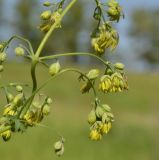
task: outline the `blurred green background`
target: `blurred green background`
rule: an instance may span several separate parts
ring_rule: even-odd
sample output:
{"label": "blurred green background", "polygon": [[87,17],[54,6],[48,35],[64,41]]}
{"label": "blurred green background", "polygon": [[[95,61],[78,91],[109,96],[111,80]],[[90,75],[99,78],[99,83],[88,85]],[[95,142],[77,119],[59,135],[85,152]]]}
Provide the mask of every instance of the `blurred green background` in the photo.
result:
{"label": "blurred green background", "polygon": [[[58,138],[57,132],[63,135],[66,139],[65,146],[65,154],[60,159],[67,160],[95,160],[99,159],[122,160],[159,160],[159,122],[159,102],[158,98],[159,84],[159,76],[158,72],[159,68],[159,28],[159,9],[158,11],[159,4],[158,0],[146,2],[144,0],[132,1],[122,0],[122,4],[127,18],[116,25],[119,31],[121,39],[119,48],[117,53],[105,56],[110,60],[117,61],[121,61],[126,64],[130,90],[124,93],[116,94],[101,95],[103,103],[108,103],[112,108],[115,118],[112,130],[109,134],[103,137],[102,141],[96,142],[90,141],[88,137],[89,133],[89,126],[87,123],[87,116],[91,109],[91,103],[93,100],[92,92],[91,94],[82,95],[79,90],[80,86],[77,75],[68,73],[57,78],[48,84],[42,92],[52,97],[53,101],[51,114],[43,121],[43,125],[28,129],[26,133],[22,134],[15,134],[9,142],[5,143],[0,139],[0,159],[5,160],[41,160],[48,159],[46,160],[58,159],[54,153],[53,144]],[[63,30],[56,31],[43,53],[44,54],[78,51],[91,51],[90,41],[89,36],[95,23],[92,18],[94,4],[89,0],[87,1],[81,0],[67,16],[71,18],[65,18],[63,24]],[[42,8],[38,0],[33,1],[23,0],[0,0],[0,40],[4,41],[12,35],[17,34],[21,35],[31,40],[35,49],[43,36],[36,28],[39,24],[38,16],[44,8]],[[14,43],[9,50],[9,63],[5,65],[5,70],[0,80],[1,84],[9,82],[19,81],[31,83],[29,72],[30,64],[22,59],[17,59],[14,55],[12,50],[19,43]],[[71,57],[66,59],[61,59],[62,66],[74,66],[80,68],[85,72],[91,68],[102,67],[92,59],[79,57],[75,58]],[[38,66],[37,74],[39,85],[49,77],[48,72],[43,66]],[[0,111],[3,109],[4,98],[1,93]]]}
{"label": "blurred green background", "polygon": [[[159,111],[158,104],[159,76],[155,74],[135,74],[137,73],[128,74],[129,80],[130,90],[127,92],[116,94],[101,95],[102,101],[109,104],[113,108],[113,112],[115,116],[115,120],[111,132],[103,137],[102,141],[96,142],[90,141],[88,137],[89,133],[89,126],[87,123],[87,116],[91,109],[91,103],[93,100],[93,94],[82,95],[79,90],[80,86],[76,75],[69,73],[55,79],[54,81],[50,82],[42,92],[52,97],[53,101],[52,110],[50,116],[44,120],[42,124],[48,126],[49,128],[39,126],[35,128],[29,128],[25,134],[15,134],[9,142],[5,143],[0,139],[0,155],[3,160],[8,160],[12,159],[19,160],[25,160],[32,159],[36,160],[53,159],[59,159],[54,155],[53,144],[58,138],[57,131],[64,136],[66,140],[65,147],[65,155],[60,159],[68,160],[72,159],[81,160],[98,160],[96,159],[127,160],[158,160],[159,156],[159,141],[158,137],[159,129],[158,121],[159,119],[158,115]],[[13,63],[6,66],[6,72],[4,73],[2,81],[7,82],[12,79],[12,81],[20,81],[24,82],[29,81],[29,64],[15,64]],[[41,83],[49,76],[45,69],[39,66],[37,71],[39,79],[39,83]],[[23,74],[27,75],[25,81]]]}

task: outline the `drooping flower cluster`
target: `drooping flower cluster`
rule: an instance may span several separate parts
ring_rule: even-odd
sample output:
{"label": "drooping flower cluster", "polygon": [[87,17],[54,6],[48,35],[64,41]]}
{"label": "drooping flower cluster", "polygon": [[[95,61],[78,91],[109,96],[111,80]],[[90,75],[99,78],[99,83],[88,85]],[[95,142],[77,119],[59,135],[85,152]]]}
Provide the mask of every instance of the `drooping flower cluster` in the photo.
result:
{"label": "drooping flower cluster", "polygon": [[90,130],[91,130],[90,133],[90,139],[93,140],[101,140],[101,139],[103,135],[103,134],[107,134],[110,130],[112,126],[112,122],[114,121],[114,117],[112,113],[111,112],[110,113],[111,109],[107,104],[95,104],[94,108],[92,110],[88,116],[88,123],[91,125]]}
{"label": "drooping flower cluster", "polygon": [[43,120],[44,116],[47,116],[50,112],[50,105],[52,102],[51,98],[47,98],[49,97],[45,98],[44,102],[43,103],[39,103],[39,100],[37,103],[36,101],[32,103],[32,105],[25,115],[24,114],[24,118],[23,118],[27,125],[31,126],[36,125],[36,124],[41,122]]}
{"label": "drooping flower cluster", "polygon": [[128,90],[128,84],[127,79],[123,71],[124,69],[124,65],[121,63],[116,63],[114,66],[114,71],[106,70],[105,75],[102,76],[100,80],[99,89],[100,90],[105,93],[112,92],[120,92],[124,90]]}
{"label": "drooping flower cluster", "polygon": [[110,48],[112,50],[114,50],[117,46],[119,41],[119,37],[117,31],[114,29],[112,27],[110,23],[107,23],[103,24],[99,29],[99,33],[95,36],[97,37],[93,37],[92,40],[92,45],[96,52],[100,55],[102,55],[105,51],[105,49]]}
{"label": "drooping flower cluster", "polygon": [[[91,42],[92,46],[96,52],[99,56],[103,55],[106,49],[109,49],[114,50],[117,46],[119,42],[119,36],[117,31],[111,26],[113,26],[113,22],[119,22],[121,15],[124,19],[122,8],[116,0],[109,0],[107,4],[107,2],[103,3],[98,0],[96,1],[97,6],[94,11],[94,16],[93,16],[96,21],[98,21],[97,26],[93,32],[91,38],[92,38]],[[107,6],[106,12],[105,10],[105,6]]]}
{"label": "drooping flower cluster", "polygon": [[[45,115],[46,117],[50,112],[50,105],[52,102],[51,98],[44,96],[43,100],[40,100],[43,98],[39,98],[41,99],[37,101],[34,100],[29,106],[29,104],[25,102],[27,102],[29,98],[26,97],[23,91],[23,87],[20,85],[14,84],[12,83],[7,86],[4,87],[6,95],[7,103],[4,107],[3,114],[3,115],[0,119],[0,129],[1,133],[0,136],[4,139],[2,140],[7,141],[11,138],[11,134],[15,132],[24,132],[29,126],[31,127],[36,125],[42,121]],[[11,91],[11,88],[15,88],[18,93],[15,95],[8,91],[10,89]],[[27,107],[28,104],[28,109],[26,112],[24,107]]]}

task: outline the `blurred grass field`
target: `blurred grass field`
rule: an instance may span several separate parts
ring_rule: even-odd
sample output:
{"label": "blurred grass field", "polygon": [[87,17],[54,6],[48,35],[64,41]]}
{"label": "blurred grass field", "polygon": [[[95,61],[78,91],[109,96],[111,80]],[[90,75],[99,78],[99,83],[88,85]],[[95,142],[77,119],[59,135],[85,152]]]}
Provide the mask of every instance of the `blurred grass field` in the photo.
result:
{"label": "blurred grass field", "polygon": [[[52,113],[43,121],[43,125],[50,127],[37,127],[28,129],[26,133],[22,134],[15,134],[9,142],[5,143],[0,139],[0,160],[44,160],[60,159],[54,154],[53,145],[58,138],[57,131],[63,135],[66,139],[64,156],[60,158],[62,160],[96,160],[100,159],[117,160],[159,160],[159,113],[159,75],[153,74],[136,74],[134,73],[128,74],[129,80],[130,90],[127,92],[116,94],[101,95],[103,103],[107,103],[112,107],[115,118],[115,122],[110,133],[103,138],[102,141],[96,142],[90,141],[88,137],[89,131],[89,126],[87,123],[87,116],[91,109],[91,103],[93,100],[92,94],[82,95],[79,91],[80,86],[77,80],[77,75],[68,73],[57,78],[46,86],[42,93],[45,93],[51,96],[54,102],[52,106]],[[1,79],[1,83],[13,81],[18,81],[29,82],[30,78],[29,73],[29,68],[28,64],[16,64],[12,63],[5,67],[5,71]],[[45,72],[45,68],[38,67],[40,68],[37,70],[39,83],[42,83],[49,75]],[[1,103],[1,107],[4,100],[2,96]]]}

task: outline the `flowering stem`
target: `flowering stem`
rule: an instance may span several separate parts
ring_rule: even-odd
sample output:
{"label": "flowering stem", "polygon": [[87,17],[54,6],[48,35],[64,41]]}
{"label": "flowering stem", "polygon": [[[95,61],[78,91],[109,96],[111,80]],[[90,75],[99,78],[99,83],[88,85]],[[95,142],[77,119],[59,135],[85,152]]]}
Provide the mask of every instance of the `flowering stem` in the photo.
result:
{"label": "flowering stem", "polygon": [[57,26],[61,21],[62,19],[65,15],[67,13],[77,0],[72,0],[65,9],[62,13],[60,18],[53,24],[49,31],[48,31],[43,39],[40,44],[35,54],[36,57],[38,58],[40,55],[47,41],[51,35],[54,30],[55,30]]}
{"label": "flowering stem", "polygon": [[33,85],[32,93],[33,92],[37,89],[37,85],[36,74],[35,72],[36,66],[39,61],[39,57],[45,45],[52,33],[56,28],[56,26],[60,23],[62,19],[65,15],[70,9],[77,0],[72,0],[65,9],[62,13],[60,19],[59,19],[54,23],[50,29],[46,34],[42,40],[35,54],[35,55],[32,56],[32,62],[31,69],[31,73]]}

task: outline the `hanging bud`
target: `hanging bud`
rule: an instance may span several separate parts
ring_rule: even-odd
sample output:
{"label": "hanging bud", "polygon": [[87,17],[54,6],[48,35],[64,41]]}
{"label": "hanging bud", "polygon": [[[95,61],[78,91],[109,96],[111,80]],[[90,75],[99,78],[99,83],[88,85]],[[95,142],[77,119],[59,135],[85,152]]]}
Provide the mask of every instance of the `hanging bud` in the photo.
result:
{"label": "hanging bud", "polygon": [[92,125],[93,124],[96,122],[96,113],[94,109],[89,113],[88,118],[88,123]]}
{"label": "hanging bud", "polygon": [[61,68],[60,64],[57,60],[57,62],[52,64],[49,69],[49,72],[51,76],[53,76],[59,72]]}
{"label": "hanging bud", "polygon": [[109,118],[107,113],[104,113],[102,117],[102,122],[105,123],[109,121]]}
{"label": "hanging bud", "polygon": [[47,104],[52,104],[52,99],[51,98],[47,98],[47,102],[46,100]]}
{"label": "hanging bud", "polygon": [[16,47],[14,51],[17,57],[18,56],[23,56],[25,53],[24,49],[21,47]]}
{"label": "hanging bud", "polygon": [[46,117],[50,112],[50,106],[47,104],[45,104],[43,108],[42,112]]}
{"label": "hanging bud", "polygon": [[39,26],[40,31],[46,33],[50,30],[51,26],[51,24],[44,23]]}
{"label": "hanging bud", "polygon": [[0,61],[3,62],[6,60],[7,54],[5,52],[1,52],[3,53],[0,53]]}
{"label": "hanging bud", "polygon": [[51,11],[49,10],[42,12],[40,16],[41,19],[44,20],[49,20],[51,17]]}
{"label": "hanging bud", "polygon": [[123,63],[119,63],[119,62],[114,65],[114,67],[117,69],[122,70],[126,67],[125,66]]}
{"label": "hanging bud", "polygon": [[14,97],[13,101],[13,105],[15,106],[19,106],[18,107],[22,104],[23,100],[23,94],[21,93],[19,94],[18,94]]}
{"label": "hanging bud", "polygon": [[0,65],[0,72],[3,72],[4,70],[4,69],[3,65]]}
{"label": "hanging bud", "polygon": [[60,157],[61,156],[63,155],[64,151],[64,139],[63,138],[59,141],[57,141],[54,145],[55,154]]}
{"label": "hanging bud", "polygon": [[42,4],[46,7],[50,7],[51,5],[52,4],[48,1],[47,1]]}
{"label": "hanging bud", "polygon": [[102,117],[104,113],[104,109],[100,106],[97,106],[96,111],[95,111],[98,118],[101,118]]}
{"label": "hanging bud", "polygon": [[108,106],[110,105],[104,104],[103,103],[102,107],[106,112],[110,112],[111,110],[112,109]]}
{"label": "hanging bud", "polygon": [[88,93],[92,87],[92,85],[90,81],[87,81],[89,82],[86,82],[81,86],[80,91],[83,93],[81,94]]}
{"label": "hanging bud", "polygon": [[92,80],[96,79],[99,75],[99,70],[97,69],[93,69],[89,71],[86,76],[91,80]]}
{"label": "hanging bud", "polygon": [[22,86],[18,85],[16,87],[16,91],[18,92],[22,92],[23,90]]}

